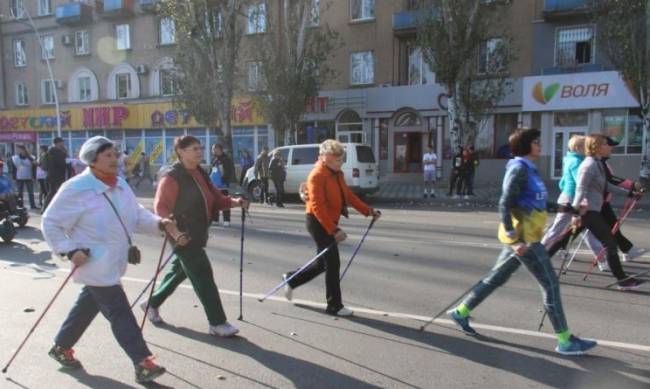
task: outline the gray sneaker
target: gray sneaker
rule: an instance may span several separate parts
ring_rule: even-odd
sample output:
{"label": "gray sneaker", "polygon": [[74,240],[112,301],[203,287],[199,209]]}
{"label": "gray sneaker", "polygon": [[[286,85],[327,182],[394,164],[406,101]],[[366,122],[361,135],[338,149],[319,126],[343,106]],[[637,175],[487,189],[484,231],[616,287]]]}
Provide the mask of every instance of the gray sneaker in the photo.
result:
{"label": "gray sneaker", "polygon": [[[147,318],[151,323],[155,324],[159,324],[164,323],[164,322],[159,313],[159,310],[150,306],[149,307],[146,314]],[[147,301],[143,301],[143,302],[139,304],[139,305],[143,312],[147,309]]]}

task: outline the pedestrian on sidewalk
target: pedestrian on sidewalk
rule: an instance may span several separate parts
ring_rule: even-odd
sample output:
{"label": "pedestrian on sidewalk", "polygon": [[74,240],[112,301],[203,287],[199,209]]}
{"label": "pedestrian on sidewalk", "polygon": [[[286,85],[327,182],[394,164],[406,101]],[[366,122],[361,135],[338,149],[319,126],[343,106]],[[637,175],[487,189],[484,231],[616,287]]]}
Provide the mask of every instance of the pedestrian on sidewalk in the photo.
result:
{"label": "pedestrian on sidewalk", "polygon": [[241,187],[244,183],[244,179],[246,175],[246,173],[250,168],[254,166],[255,162],[251,156],[248,150],[244,149],[241,152],[240,161],[241,173],[239,183]]}
{"label": "pedestrian on sidewalk", "polygon": [[[338,226],[340,216],[348,217],[348,205],[352,206],[360,213],[366,216],[371,216],[377,220],[381,213],[370,208],[351,191],[346,184],[341,168],[344,162],[345,149],[341,143],[331,138],[321,143],[318,161],[308,177],[306,188],[306,228],[317,246],[317,253],[334,244],[331,249],[315,262],[293,278],[289,282],[285,288],[285,297],[291,301],[293,289],[310,281],[325,271],[327,313],[339,316],[351,316],[354,312],[343,305],[340,284],[340,259],[337,244],[346,239],[346,234]],[[284,279],[288,278],[296,271],[283,274]]]}
{"label": "pedestrian on sidewalk", "polygon": [[269,203],[268,193],[269,179],[269,170],[270,160],[268,154],[269,150],[267,146],[264,146],[259,154],[256,159],[255,164],[255,178],[260,181],[260,187],[261,191],[260,196],[260,203],[263,204],[266,202]]}
{"label": "pedestrian on sidewalk", "polygon": [[470,312],[499,287],[503,285],[522,263],[536,280],[542,291],[544,306],[552,324],[558,340],[556,351],[564,355],[581,355],[596,346],[596,341],[579,339],[569,331],[562,304],[558,280],[545,248],[540,242],[546,221],[546,207],[547,191],[534,163],[541,154],[540,133],[538,129],[518,129],[509,138],[510,147],[515,158],[507,163],[499,207],[501,221],[498,234],[500,241],[505,245],[493,268],[457,307],[448,312],[452,318],[467,335],[474,335],[478,333],[469,325]]}
{"label": "pedestrian on sidewalk", "polygon": [[138,172],[139,178],[135,185],[136,188],[139,188],[139,186],[144,180],[148,180],[153,186],[153,178],[151,174],[150,163],[149,157],[147,156],[145,152],[142,152],[140,159],[138,162]]}
{"label": "pedestrian on sidewalk", "polygon": [[43,168],[46,164],[48,146],[42,144],[39,148],[39,156],[37,160],[36,178],[37,178],[39,185],[39,207],[43,208],[45,200],[47,196],[48,190],[48,186],[46,181],[47,177],[47,171]]}
{"label": "pedestrian on sidewalk", "polygon": [[[448,193],[448,197],[456,198],[460,198],[463,182],[462,175],[464,166],[463,165],[463,147],[458,145],[457,149],[457,153],[453,156],[452,160],[452,164],[450,180],[450,184]],[[454,189],[456,192],[454,195]]]}
{"label": "pedestrian on sidewalk", "polygon": [[474,181],[476,170],[479,165],[479,157],[473,145],[469,145],[464,152],[463,165],[464,163],[464,177],[463,182],[464,198],[468,199],[472,196],[474,196]]}
{"label": "pedestrian on sidewalk", "polygon": [[31,210],[36,208],[34,193],[34,175],[36,164],[36,160],[27,149],[25,145],[18,145],[17,147],[18,153],[12,157],[13,163],[16,168],[16,178],[17,184],[18,198],[24,205],[23,198],[24,192],[26,187]]}
{"label": "pedestrian on sidewalk", "polygon": [[[222,185],[219,189],[224,196],[228,196],[229,192],[230,184],[236,181],[236,177],[234,163],[228,154],[224,152],[223,146],[220,144],[214,144],[212,148],[212,158],[211,165],[212,169],[218,169],[220,173]],[[222,212],[223,214],[223,226],[226,227],[230,226],[231,217],[230,208],[224,208]],[[219,222],[219,212],[216,212],[214,221]]]}
{"label": "pedestrian on sidewalk", "polygon": [[586,159],[580,165],[576,182],[576,194],[573,201],[574,208],[584,200],[588,201],[588,210],[582,217],[574,216],[572,221],[574,225],[586,228],[603,244],[606,249],[607,262],[613,275],[620,281],[617,286],[619,290],[631,290],[639,287],[644,281],[634,278],[628,278],[622,267],[618,253],[618,245],[616,237],[612,234],[610,222],[601,214],[607,192],[607,165],[602,162],[602,158],[607,158],[611,155],[612,147],[605,136],[600,134],[593,134],[586,137],[585,144]]}
{"label": "pedestrian on sidewalk", "polygon": [[46,157],[46,161],[45,165],[47,173],[48,194],[46,198],[44,206],[42,210],[44,211],[58,191],[61,185],[65,182],[68,172],[68,168],[66,160],[67,156],[67,151],[64,145],[64,141],[60,136],[53,139],[53,145],[48,150]]}
{"label": "pedestrian on sidewalk", "polygon": [[276,207],[284,207],[283,203],[284,197],[284,183],[286,180],[286,173],[285,162],[280,151],[281,150],[275,150],[269,165],[269,171],[270,177],[273,182],[276,192]]}
{"label": "pedestrian on sidewalk", "polygon": [[436,171],[437,155],[433,152],[433,147],[429,146],[428,148],[428,152],[423,155],[423,162],[424,184],[424,190],[423,197],[426,199],[429,194],[432,199],[436,197],[434,186],[435,186],[436,176]]}
{"label": "pedestrian on sidewalk", "polygon": [[[225,196],[211,184],[209,176],[200,165],[203,155],[203,148],[197,138],[188,135],[175,138],[174,149],[179,161],[164,172],[158,186],[154,201],[154,210],[161,218],[173,214],[181,231],[188,233],[191,239],[187,245],[175,248],[171,268],[163,278],[160,286],[155,292],[149,302],[147,317],[153,323],[163,323],[158,309],[183,281],[188,277],[203,307],[209,322],[208,330],[209,334],[227,337],[235,335],[239,330],[228,322],[220,298],[218,289],[215,283],[211,266],[205,251],[209,232],[209,227],[215,213],[227,208],[237,207],[248,208],[249,202],[244,199]],[[148,304],[146,300],[139,305],[144,310]]]}
{"label": "pedestrian on sidewalk", "polygon": [[154,363],[152,354],[147,346],[131,309],[120,280],[126,271],[129,247],[126,229],[129,235],[136,231],[156,236],[163,230],[178,238],[180,245],[187,243],[170,220],[158,217],[140,205],[127,183],[118,176],[118,154],[110,140],[99,135],[87,140],[81,147],[81,158],[90,168],[66,182],[60,189],[43,215],[42,226],[43,234],[53,253],[67,257],[75,267],[73,279],[84,286],[54,340],[54,345],[48,354],[65,368],[78,368],[82,365],[74,356],[73,347],[100,311],[109,321],[113,334],[134,365],[136,378],[138,383],[151,382],[165,372],[165,368]]}

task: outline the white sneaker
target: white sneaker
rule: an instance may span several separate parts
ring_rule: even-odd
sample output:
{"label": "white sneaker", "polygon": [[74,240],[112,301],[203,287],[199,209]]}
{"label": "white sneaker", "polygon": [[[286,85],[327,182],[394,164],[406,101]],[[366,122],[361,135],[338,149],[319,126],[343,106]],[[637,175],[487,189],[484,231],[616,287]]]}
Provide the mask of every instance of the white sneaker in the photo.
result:
{"label": "white sneaker", "polygon": [[603,260],[598,262],[598,267],[601,272],[609,271],[610,269],[608,262],[605,260]]}
{"label": "white sneaker", "polygon": [[[159,313],[159,309],[149,306],[146,316],[149,321],[154,324],[159,324],[164,322]],[[139,305],[143,312],[147,309],[147,302],[146,300],[139,304]]]}
{"label": "white sneaker", "polygon": [[[293,292],[293,288],[287,283],[284,287],[284,292],[285,298],[289,301],[293,300],[292,299]],[[288,273],[284,273],[282,277],[285,282],[289,277],[289,275]]]}
{"label": "white sneaker", "polygon": [[223,227],[228,227],[230,226],[230,222],[228,221],[224,221],[223,223]]}
{"label": "white sneaker", "polygon": [[647,249],[632,247],[628,252],[623,254],[623,261],[626,262],[631,261],[639,257],[645,253]]}
{"label": "white sneaker", "polygon": [[233,336],[239,332],[239,329],[227,322],[216,326],[209,325],[209,335],[216,335],[222,337],[229,337]]}
{"label": "white sneaker", "polygon": [[347,317],[352,316],[354,312],[350,309],[346,307],[342,307],[339,311],[336,312],[336,316]]}

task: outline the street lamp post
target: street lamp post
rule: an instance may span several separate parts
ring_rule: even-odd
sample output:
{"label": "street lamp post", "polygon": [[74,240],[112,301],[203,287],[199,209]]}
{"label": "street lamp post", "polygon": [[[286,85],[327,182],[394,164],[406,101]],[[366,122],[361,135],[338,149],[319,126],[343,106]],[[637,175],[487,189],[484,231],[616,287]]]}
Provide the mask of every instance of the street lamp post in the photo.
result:
{"label": "street lamp post", "polygon": [[13,10],[11,11],[13,20],[20,23],[29,25],[34,31],[37,37],[38,42],[41,49],[41,55],[45,60],[50,80],[51,87],[53,92],[55,105],[55,114],[56,120],[57,136],[61,138],[61,127],[60,108],[57,89],[52,68],[39,31],[30,14],[22,4],[22,12],[27,18],[29,23],[25,23],[19,20],[17,15],[13,15]]}

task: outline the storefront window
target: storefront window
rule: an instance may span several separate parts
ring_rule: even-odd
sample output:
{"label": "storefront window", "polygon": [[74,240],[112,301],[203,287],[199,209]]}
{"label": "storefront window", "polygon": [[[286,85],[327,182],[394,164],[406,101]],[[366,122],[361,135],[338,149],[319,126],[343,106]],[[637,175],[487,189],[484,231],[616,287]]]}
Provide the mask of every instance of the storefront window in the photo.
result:
{"label": "storefront window", "polygon": [[587,111],[568,111],[564,112],[554,112],[554,125],[557,127],[587,127],[589,123],[589,115]]}
{"label": "storefront window", "polygon": [[509,159],[511,156],[508,140],[509,136],[517,129],[518,118],[518,114],[498,114],[494,116],[494,135],[493,156],[494,158]]}
{"label": "storefront window", "polygon": [[643,122],[636,110],[626,111],[628,110],[607,110],[602,112],[602,133],[612,138],[621,144],[613,148],[613,154],[639,154],[642,152],[643,136]]}
{"label": "storefront window", "polygon": [[[128,159],[130,163],[136,160],[137,156],[143,151],[144,147],[141,131],[137,130],[133,131],[126,131],[125,145],[125,149],[128,155]],[[127,169],[128,170],[132,169],[130,165]]]}
{"label": "storefront window", "polygon": [[150,159],[150,164],[160,165],[163,161],[163,155],[164,145],[163,136],[162,130],[157,130],[145,130],[145,151],[146,157]]}
{"label": "storefront window", "polygon": [[87,135],[85,130],[83,131],[70,131],[70,137],[71,135],[70,143],[69,156],[72,157],[78,158],[80,149],[83,144],[87,139]]}
{"label": "storefront window", "polygon": [[177,161],[177,157],[174,151],[174,141],[176,137],[184,135],[184,129],[165,129],[165,152],[164,159],[166,162],[166,164],[172,164]]}
{"label": "storefront window", "polygon": [[104,134],[104,130],[88,130],[88,137],[101,136],[105,136]]}
{"label": "storefront window", "polygon": [[255,138],[255,127],[238,127],[233,129],[233,137],[232,135],[233,149],[232,156],[235,161],[239,161],[241,154],[243,150],[247,150],[252,156],[254,152]]}
{"label": "storefront window", "polygon": [[49,147],[52,144],[53,140],[53,136],[51,132],[39,132],[38,135],[38,144],[39,146],[44,145]]}

